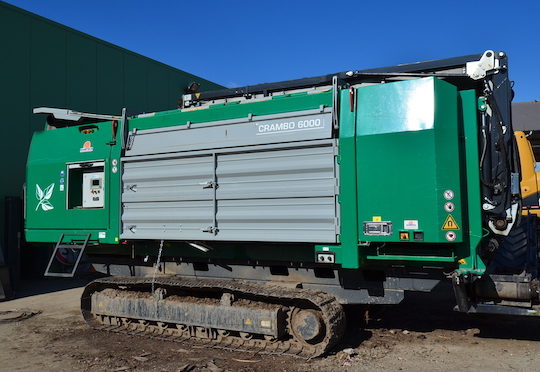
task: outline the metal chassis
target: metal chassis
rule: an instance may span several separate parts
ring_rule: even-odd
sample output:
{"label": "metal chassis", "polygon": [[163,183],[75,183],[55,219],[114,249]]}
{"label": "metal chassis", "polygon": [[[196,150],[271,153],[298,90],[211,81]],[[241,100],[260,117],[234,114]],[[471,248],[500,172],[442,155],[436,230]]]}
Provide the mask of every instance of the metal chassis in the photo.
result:
{"label": "metal chassis", "polygon": [[[355,270],[341,269],[336,265],[332,267],[311,267],[287,266],[283,263],[259,263],[252,265],[239,264],[217,261],[210,263],[202,261],[197,262],[175,261],[171,258],[164,258],[160,265],[160,273],[168,275],[176,275],[182,277],[189,278],[223,280],[243,280],[264,283],[280,284],[287,287],[321,290],[334,295],[341,304],[399,304],[404,298],[404,291],[430,292],[445,276],[438,269],[428,269],[418,270],[402,268],[391,268],[385,267]],[[154,262],[149,260],[145,262],[140,259],[131,259],[123,257],[110,257],[95,255],[89,257],[98,271],[115,276],[135,276],[148,275]]]}

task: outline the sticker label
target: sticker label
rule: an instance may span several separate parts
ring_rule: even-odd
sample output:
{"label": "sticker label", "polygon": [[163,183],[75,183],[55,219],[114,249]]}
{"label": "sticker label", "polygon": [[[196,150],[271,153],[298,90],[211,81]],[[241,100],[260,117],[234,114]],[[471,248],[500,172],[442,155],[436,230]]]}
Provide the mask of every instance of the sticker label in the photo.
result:
{"label": "sticker label", "polygon": [[382,220],[382,216],[373,216],[372,218],[372,222],[381,222]]}
{"label": "sticker label", "polygon": [[401,232],[399,233],[400,239],[401,240],[409,240],[409,232]]}
{"label": "sticker label", "polygon": [[452,200],[454,198],[454,194],[453,190],[445,190],[443,194],[444,198],[447,200]]}
{"label": "sticker label", "polygon": [[80,150],[81,153],[86,152],[92,152],[93,150],[92,144],[91,141],[85,141],[82,147]]}
{"label": "sticker label", "polygon": [[99,233],[98,235],[100,239],[102,239],[106,238],[106,232],[99,232]]}
{"label": "sticker label", "polygon": [[457,235],[456,234],[454,231],[448,231],[446,234],[446,239],[449,241],[453,241],[455,240]]}
{"label": "sticker label", "polygon": [[452,215],[448,215],[446,219],[441,228],[443,230],[458,230],[460,229],[457,223],[453,217]]}
{"label": "sticker label", "polygon": [[419,225],[418,220],[404,220],[404,229],[410,229],[414,230],[419,229]]}
{"label": "sticker label", "polygon": [[448,203],[445,203],[444,208],[448,213],[449,211],[449,213],[454,211],[455,207],[454,203],[450,202],[446,202]]}

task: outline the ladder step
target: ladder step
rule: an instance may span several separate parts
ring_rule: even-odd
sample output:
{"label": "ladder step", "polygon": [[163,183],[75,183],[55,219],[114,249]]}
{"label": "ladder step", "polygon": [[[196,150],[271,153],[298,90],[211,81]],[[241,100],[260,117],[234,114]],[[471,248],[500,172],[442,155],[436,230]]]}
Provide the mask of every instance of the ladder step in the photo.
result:
{"label": "ladder step", "polygon": [[[53,251],[44,275],[48,277],[73,277],[79,265],[85,249],[87,246],[91,236],[91,234],[84,235],[80,234],[62,234],[59,239]],[[84,242],[72,244],[64,243],[66,236],[72,237],[76,236],[78,237],[83,236],[85,237]],[[59,259],[56,259],[60,249],[69,249],[68,253],[61,254]]]}
{"label": "ladder step", "polygon": [[82,244],[63,244],[61,245],[57,245],[58,248],[75,249],[83,249],[86,247]]}

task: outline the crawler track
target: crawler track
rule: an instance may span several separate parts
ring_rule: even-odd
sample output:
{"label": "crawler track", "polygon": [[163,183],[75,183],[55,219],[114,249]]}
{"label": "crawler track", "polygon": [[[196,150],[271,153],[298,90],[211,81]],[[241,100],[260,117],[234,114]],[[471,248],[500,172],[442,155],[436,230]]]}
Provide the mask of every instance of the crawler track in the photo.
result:
{"label": "crawler track", "polygon": [[[173,276],[156,278],[154,287],[164,289],[168,294],[188,296],[196,296],[201,299],[218,297],[224,293],[230,293],[237,299],[250,301],[252,307],[264,309],[270,305],[283,307],[288,315],[286,328],[278,339],[258,334],[249,334],[214,328],[202,328],[187,324],[166,323],[148,319],[142,319],[136,316],[128,317],[124,314],[117,316],[113,314],[100,314],[99,309],[92,309],[91,294],[112,288],[121,297],[124,290],[126,297],[136,292],[148,297],[151,293],[152,279],[135,277],[110,277],[97,280],[87,285],[81,299],[81,308],[84,318],[89,325],[96,329],[133,335],[142,335],[179,342],[193,341],[217,348],[232,350],[270,354],[285,354],[308,359],[322,355],[330,350],[342,337],[345,327],[345,317],[342,307],[333,296],[321,291],[292,288],[269,284],[255,284],[251,282],[232,280],[187,279]],[[304,309],[318,313],[324,331],[318,339],[311,343],[294,336],[291,325],[291,314]]]}

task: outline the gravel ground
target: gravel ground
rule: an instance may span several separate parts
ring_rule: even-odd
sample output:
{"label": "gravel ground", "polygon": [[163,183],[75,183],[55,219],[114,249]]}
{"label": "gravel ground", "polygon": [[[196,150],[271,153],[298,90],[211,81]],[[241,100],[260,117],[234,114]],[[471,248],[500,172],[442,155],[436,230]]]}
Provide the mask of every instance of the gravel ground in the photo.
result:
{"label": "gravel ground", "polygon": [[370,309],[366,326],[364,308],[348,308],[348,330],[344,341],[329,355],[309,361],[281,356],[271,356],[207,349],[197,345],[182,344],[145,338],[112,334],[91,330],[85,324],[79,312],[79,299],[84,281],[44,280],[39,282],[24,283],[18,299],[0,303],[0,312],[15,309],[30,309],[41,313],[24,320],[0,324],[0,371],[204,371],[216,372],[227,371],[336,371],[358,371],[378,369],[389,371],[407,370],[422,371],[457,369],[512,370],[525,371],[536,370],[540,362],[539,318],[472,317],[452,312],[453,302],[450,286],[443,285],[431,294],[411,294],[402,304],[391,307]]}

